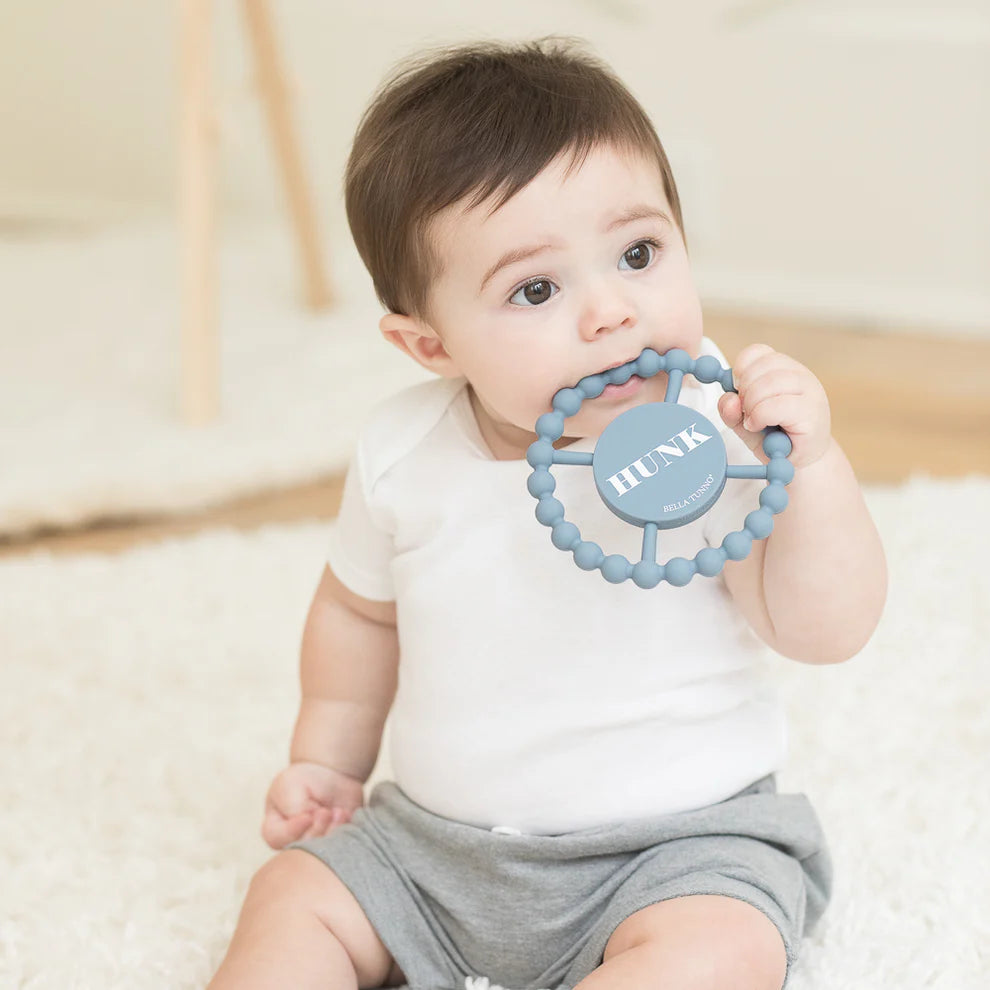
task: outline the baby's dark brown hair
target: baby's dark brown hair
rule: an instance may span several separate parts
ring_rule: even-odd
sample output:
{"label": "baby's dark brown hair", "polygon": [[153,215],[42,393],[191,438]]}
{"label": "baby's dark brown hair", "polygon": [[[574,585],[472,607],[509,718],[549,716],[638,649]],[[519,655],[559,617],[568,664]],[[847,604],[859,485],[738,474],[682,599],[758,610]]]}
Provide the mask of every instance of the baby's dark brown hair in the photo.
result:
{"label": "baby's dark brown hair", "polygon": [[609,68],[573,39],[553,37],[516,45],[487,42],[432,50],[400,64],[379,90],[360,121],[345,173],[345,201],[349,225],[359,253],[372,277],[377,296],[389,312],[428,318],[430,286],[440,272],[440,263],[429,237],[429,223],[439,212],[463,199],[470,208],[492,199],[492,211],[502,205],[563,153],[571,154],[571,167],[578,167],[593,147],[605,145],[640,154],[656,162],[675,222],[684,233],[676,185],[662,144],[645,110]]}

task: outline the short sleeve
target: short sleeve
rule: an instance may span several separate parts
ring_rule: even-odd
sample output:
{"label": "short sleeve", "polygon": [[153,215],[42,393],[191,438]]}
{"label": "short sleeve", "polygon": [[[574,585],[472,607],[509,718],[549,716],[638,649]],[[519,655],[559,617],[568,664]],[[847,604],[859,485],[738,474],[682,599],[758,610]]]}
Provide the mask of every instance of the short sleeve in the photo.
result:
{"label": "short sleeve", "polygon": [[354,593],[370,600],[391,601],[395,598],[391,567],[394,550],[393,537],[375,513],[371,503],[359,444],[347,471],[340,509],[330,535],[327,555],[328,563],[340,581]]}

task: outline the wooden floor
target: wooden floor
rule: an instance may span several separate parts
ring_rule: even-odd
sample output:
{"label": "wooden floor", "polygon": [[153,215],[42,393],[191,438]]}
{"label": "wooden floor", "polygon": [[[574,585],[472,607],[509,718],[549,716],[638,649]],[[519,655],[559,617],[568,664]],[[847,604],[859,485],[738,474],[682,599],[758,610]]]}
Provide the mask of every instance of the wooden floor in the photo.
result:
{"label": "wooden floor", "polygon": [[[706,333],[718,342],[731,364],[740,350],[750,342],[763,341],[807,364],[823,382],[830,396],[834,432],[863,482],[898,482],[917,472],[949,478],[974,473],[990,475],[990,340],[967,337],[948,339],[910,332],[903,333],[709,310],[706,314]],[[222,525],[250,529],[266,523],[328,518],[336,514],[343,483],[337,476],[300,487],[234,501],[203,512],[168,518],[109,521],[77,531],[38,534],[0,542],[0,558],[42,550],[54,553],[115,552],[133,545]]]}

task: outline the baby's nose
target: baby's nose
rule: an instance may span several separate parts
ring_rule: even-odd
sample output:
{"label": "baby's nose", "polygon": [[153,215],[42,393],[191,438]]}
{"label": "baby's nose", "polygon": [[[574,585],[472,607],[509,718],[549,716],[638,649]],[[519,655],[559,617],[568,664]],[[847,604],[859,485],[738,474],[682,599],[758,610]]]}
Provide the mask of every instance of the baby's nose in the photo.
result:
{"label": "baby's nose", "polygon": [[588,292],[580,321],[581,335],[586,339],[591,339],[619,328],[635,326],[637,319],[635,307],[627,291],[620,285],[599,285]]}

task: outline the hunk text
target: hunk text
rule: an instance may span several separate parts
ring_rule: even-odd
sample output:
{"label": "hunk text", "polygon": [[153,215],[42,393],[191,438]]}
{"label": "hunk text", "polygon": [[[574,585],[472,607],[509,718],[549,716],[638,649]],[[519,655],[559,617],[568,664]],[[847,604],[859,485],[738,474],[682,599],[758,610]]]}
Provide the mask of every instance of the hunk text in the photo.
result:
{"label": "hunk text", "polygon": [[657,474],[661,469],[674,463],[673,458],[682,458],[696,449],[712,437],[698,432],[695,423],[665,442],[649,450],[630,464],[606,479],[614,488],[618,496],[624,495],[648,478]]}

